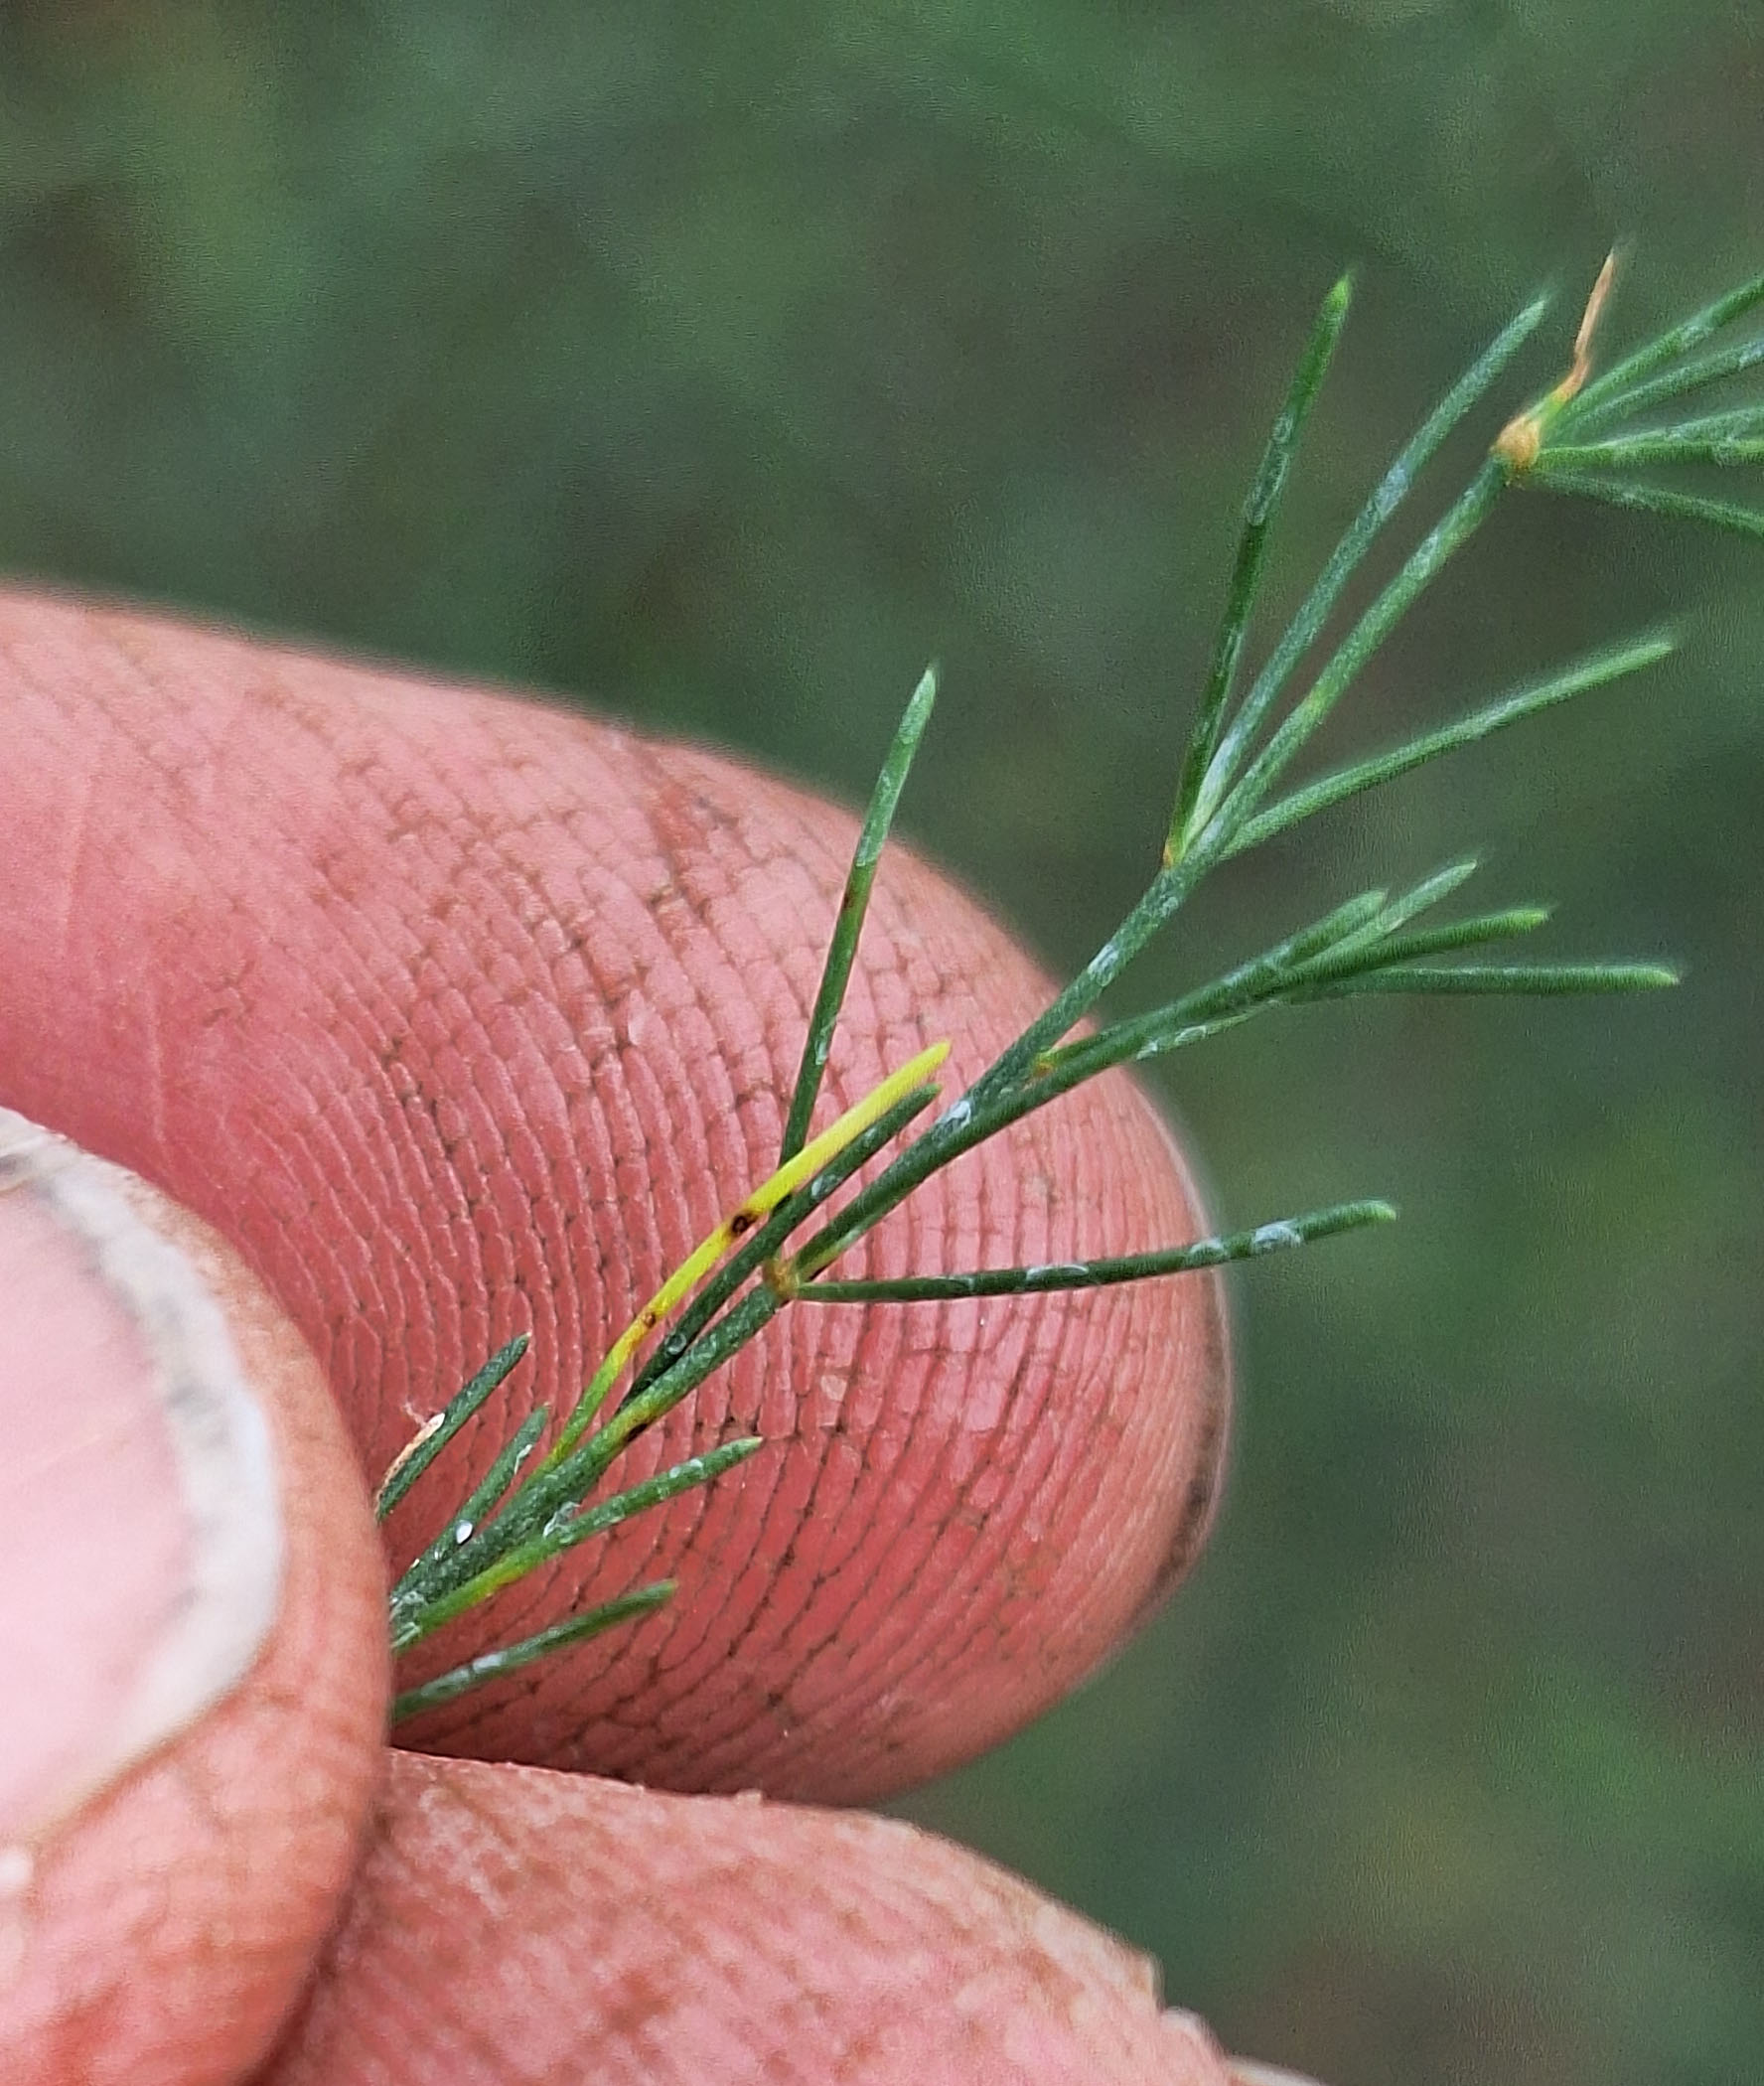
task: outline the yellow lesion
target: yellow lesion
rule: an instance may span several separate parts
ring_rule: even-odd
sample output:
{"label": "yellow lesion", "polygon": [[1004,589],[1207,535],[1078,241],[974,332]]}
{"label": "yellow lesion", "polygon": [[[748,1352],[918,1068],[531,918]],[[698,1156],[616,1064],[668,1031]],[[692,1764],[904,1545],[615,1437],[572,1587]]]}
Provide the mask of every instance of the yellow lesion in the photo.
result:
{"label": "yellow lesion", "polygon": [[950,1052],[948,1040],[934,1044],[891,1074],[742,1200],[670,1274],[625,1328],[606,1355],[541,1468],[553,1467],[579,1441],[641,1344],[750,1232],[905,1098],[930,1084]]}
{"label": "yellow lesion", "polygon": [[1587,301],[1575,340],[1570,370],[1544,398],[1507,423],[1493,445],[1493,453],[1503,458],[1517,476],[1530,468],[1539,456],[1549,420],[1583,388],[1592,372],[1592,345],[1596,328],[1614,281],[1618,257],[1615,248],[1606,258]]}

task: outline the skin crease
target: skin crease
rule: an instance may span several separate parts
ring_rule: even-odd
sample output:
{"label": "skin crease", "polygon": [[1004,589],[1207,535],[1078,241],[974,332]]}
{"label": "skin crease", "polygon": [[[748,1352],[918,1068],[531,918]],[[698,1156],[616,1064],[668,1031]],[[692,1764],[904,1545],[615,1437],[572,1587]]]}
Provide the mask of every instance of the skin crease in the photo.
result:
{"label": "skin crease", "polygon": [[[565,1400],[641,1297],[770,1164],[852,830],[850,817],[728,763],[477,691],[443,688],[127,614],[17,596],[0,601],[0,699],[14,810],[1,836],[1,1100],[151,1179],[224,1231],[315,1350],[369,1474],[509,1332],[530,1326],[533,1356],[390,1530],[399,1563],[535,1398]],[[682,1581],[672,1608],[409,1733],[433,1750],[595,1770],[665,1786],[847,1801],[903,1786],[996,1741],[1088,1673],[1173,1582],[1205,1535],[1221,1463],[1227,1382],[1219,1286],[1193,1277],[1068,1299],[789,1313],[631,1456],[631,1477],[747,1429],[773,1443],[737,1476],[635,1524],[545,1585],[464,1622],[407,1679],[663,1570]],[[763,1804],[642,1797],[578,1778],[391,1755],[355,1896],[273,2078],[356,2081],[575,2079],[586,2053],[611,2077],[757,2077],[776,2009],[744,2014],[706,2072],[678,2009],[707,1961],[769,1933],[780,1989],[819,1995],[788,2039],[802,2078],[1223,2078],[1204,2036],[1158,2011],[1127,1952],[970,1857],[900,1829]],[[969,1159],[895,1215],[841,1270],[883,1273],[1118,1252],[1195,1236],[1201,1219],[1168,1135],[1128,1081],[1111,1076]],[[818,1120],[939,1035],[955,1040],[947,1091],[963,1084],[1046,999],[1048,984],[970,904],[901,850],[885,862]],[[705,1926],[661,1961],[649,2013],[582,1965],[617,1961],[607,1909],[689,1879]],[[443,2054],[374,2045],[388,1978],[428,1999],[452,2037]],[[937,2007],[893,1974],[906,1935],[971,1974]],[[567,2047],[526,1999],[570,1969],[577,1982]],[[958,2060],[946,2044],[955,2000],[978,2038]],[[375,1652],[362,1652],[359,1702],[382,1702]],[[230,2077],[201,2065],[127,2077]]]}

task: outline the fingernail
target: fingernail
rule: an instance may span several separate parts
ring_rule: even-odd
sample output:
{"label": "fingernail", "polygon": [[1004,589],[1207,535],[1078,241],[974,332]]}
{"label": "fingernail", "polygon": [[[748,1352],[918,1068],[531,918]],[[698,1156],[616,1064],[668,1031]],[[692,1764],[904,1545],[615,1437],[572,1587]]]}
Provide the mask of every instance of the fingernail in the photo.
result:
{"label": "fingernail", "polygon": [[155,1198],[130,1176],[0,1109],[0,1686],[7,1704],[0,1741],[0,1866],[36,1842],[224,1696],[248,1670],[276,1615],[282,1566],[282,1520],[266,1423],[242,1373],[220,1306],[196,1263],[152,1223]]}

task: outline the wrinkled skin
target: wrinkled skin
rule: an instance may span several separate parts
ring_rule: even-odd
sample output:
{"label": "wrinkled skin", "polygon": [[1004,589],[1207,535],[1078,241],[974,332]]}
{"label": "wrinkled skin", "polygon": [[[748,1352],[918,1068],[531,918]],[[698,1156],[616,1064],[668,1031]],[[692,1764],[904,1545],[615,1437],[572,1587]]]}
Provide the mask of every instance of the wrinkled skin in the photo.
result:
{"label": "wrinkled skin", "polygon": [[[12,806],[0,839],[0,1101],[136,1171],[175,1202],[163,1222],[205,1255],[250,1342],[284,1472],[291,1566],[272,1642],[235,1695],[72,1822],[42,1854],[22,1971],[0,1987],[0,2048],[20,2085],[265,2078],[278,2086],[617,2080],[1226,2080],[1204,2030],[1158,2009],[1147,1969],[1120,1946],[970,1856],[902,1827],[801,1806],[877,1797],[972,1755],[1047,1707],[1105,1656],[1178,1576],[1206,1532],[1223,1454],[1227,1382],[1220,1293],[1211,1278],[966,1306],[793,1309],[636,1450],[632,1476],[747,1429],[769,1443],[740,1473],[636,1523],[449,1632],[405,1681],[664,1569],[681,1582],[672,1608],[399,1732],[422,1752],[384,1750],[383,1576],[365,1490],[433,1408],[511,1331],[531,1327],[532,1356],[390,1524],[399,1564],[534,1399],[565,1402],[641,1297],[771,1163],[854,821],[732,763],[495,695],[426,684],[129,615],[15,596],[0,602],[0,711]],[[843,1265],[874,1273],[1074,1257],[1193,1237],[1201,1221],[1179,1155],[1142,1096],[1112,1075],[939,1177]],[[1049,984],[972,904],[903,850],[886,860],[821,1106],[828,1115],[934,1038],[954,1039],[948,1083],[965,1082],[1045,1000]]]}

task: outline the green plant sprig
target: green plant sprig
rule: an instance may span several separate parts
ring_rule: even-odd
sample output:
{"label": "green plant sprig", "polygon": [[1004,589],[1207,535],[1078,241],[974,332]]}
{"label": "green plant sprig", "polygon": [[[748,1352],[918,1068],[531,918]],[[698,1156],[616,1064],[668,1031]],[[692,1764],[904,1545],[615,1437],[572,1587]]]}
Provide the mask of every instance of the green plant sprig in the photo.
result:
{"label": "green plant sprig", "polygon": [[1699,359],[1690,353],[1764,305],[1764,273],[1723,295],[1636,351],[1600,378],[1589,380],[1591,337],[1611,281],[1614,257],[1603,272],[1582,324],[1573,367],[1560,385],[1503,430],[1496,452],[1515,477],[1546,490],[1679,520],[1690,520],[1756,540],[1764,537],[1764,512],[1628,475],[1662,467],[1742,467],[1764,461],[1764,408],[1752,404],[1670,424],[1635,424],[1655,407],[1740,375],[1764,362],[1764,336],[1741,340]]}
{"label": "green plant sprig", "polygon": [[[1370,551],[1448,436],[1478,407],[1544,319],[1549,300],[1533,301],[1487,347],[1389,465],[1249,686],[1236,694],[1272,524],[1352,303],[1347,277],[1324,298],[1247,500],[1225,610],[1183,758],[1160,861],[1139,900],[1076,977],[928,1127],[908,1133],[937,1097],[943,1044],[903,1067],[813,1138],[809,1134],[878,865],[938,689],[931,670],[916,687],[881,769],[836,914],[774,1171],[689,1255],[614,1343],[542,1455],[548,1412],[530,1411],[469,1495],[404,1570],[389,1596],[393,1650],[399,1653],[584,1541],[731,1470],[764,1445],[746,1434],[589,1504],[619,1456],[790,1304],[899,1304],[1081,1289],[1214,1268],[1392,1220],[1390,1204],[1367,1198],[1130,1256],[869,1280],[829,1277],[831,1264],[936,1172],[1006,1127],[1103,1072],[1208,1041],[1267,1011],[1377,993],[1549,995],[1645,991],[1675,982],[1671,969],[1652,963],[1448,961],[1516,943],[1544,927],[1547,909],[1526,904],[1427,921],[1474,874],[1475,862],[1450,863],[1405,891],[1367,890],[1162,1008],[1072,1034],[1215,868],[1332,807],[1579,694],[1655,666],[1675,642],[1659,632],[1601,650],[1376,754],[1276,794],[1293,764],[1414,603],[1516,484],[1575,494],[1764,536],[1764,514],[1626,476],[1641,466],[1764,462],[1764,405],[1739,406],[1662,427],[1634,427],[1635,416],[1764,365],[1764,340],[1695,352],[1764,302],[1764,275],[1706,306],[1592,381],[1592,343],[1615,268],[1608,260],[1582,318],[1567,375],[1501,430],[1483,464],[1295,694],[1292,685]],[[411,1715],[662,1604],[674,1588],[663,1580],[629,1592],[452,1669],[397,1696],[393,1716]],[[417,1435],[386,1474],[377,1505],[387,1515],[508,1378],[526,1349],[514,1338]]]}

